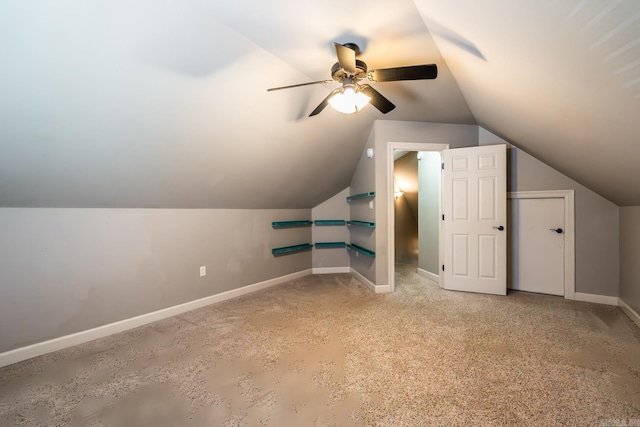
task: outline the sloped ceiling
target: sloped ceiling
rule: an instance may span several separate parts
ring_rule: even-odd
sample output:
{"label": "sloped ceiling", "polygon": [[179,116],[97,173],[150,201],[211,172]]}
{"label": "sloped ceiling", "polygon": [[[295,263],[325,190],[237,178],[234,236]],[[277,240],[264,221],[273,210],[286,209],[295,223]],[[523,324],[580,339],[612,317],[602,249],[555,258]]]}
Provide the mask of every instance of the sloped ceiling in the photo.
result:
{"label": "sloped ceiling", "polygon": [[398,106],[385,119],[463,123],[475,123],[469,108],[412,1],[360,1],[222,1],[213,0],[135,1],[109,0],[83,1],[9,0],[0,4],[0,206],[216,208],[311,208],[348,186],[374,121],[384,116],[371,107],[355,115],[343,115],[328,108],[313,119],[307,116],[336,85],[328,84],[267,93],[266,88],[328,78],[335,59],[332,42],[358,42],[363,50],[361,58],[372,68],[436,62],[441,75],[432,81],[373,84]]}
{"label": "sloped ceiling", "polygon": [[[347,186],[375,119],[480,124],[620,205],[640,205],[640,25],[640,2],[633,0],[567,0],[513,1],[439,0],[267,1],[249,0],[93,1],[7,0],[0,5],[0,206],[219,208],[311,208]],[[373,84],[398,107],[387,116],[370,107],[355,115],[343,115],[328,108],[314,118],[306,117],[336,85],[326,84],[267,93],[269,87],[326,79],[335,60],[332,43],[358,42],[363,51],[360,58],[373,68],[436,62],[440,71],[437,80]]]}
{"label": "sloped ceiling", "polygon": [[640,205],[640,2],[636,0],[543,0],[535,1],[415,0],[416,4],[463,93],[478,124],[516,145],[619,205]]}

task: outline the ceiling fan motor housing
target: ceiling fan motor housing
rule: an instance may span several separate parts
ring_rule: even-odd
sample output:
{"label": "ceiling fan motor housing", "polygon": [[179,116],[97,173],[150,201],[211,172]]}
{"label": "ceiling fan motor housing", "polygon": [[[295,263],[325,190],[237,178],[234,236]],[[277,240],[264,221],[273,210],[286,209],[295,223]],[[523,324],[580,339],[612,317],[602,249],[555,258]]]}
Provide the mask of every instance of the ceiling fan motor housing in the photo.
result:
{"label": "ceiling fan motor housing", "polygon": [[367,65],[362,61],[356,59],[356,75],[352,76],[344,70],[343,70],[338,62],[333,65],[331,69],[331,75],[333,79],[338,82],[342,82],[345,78],[354,77],[357,79],[365,78],[367,71]]}
{"label": "ceiling fan motor housing", "polygon": [[343,46],[348,48],[354,51],[357,57],[361,52],[359,47],[357,44],[353,43],[344,43]]}
{"label": "ceiling fan motor housing", "polygon": [[[343,98],[345,94],[353,93],[361,98],[355,104],[355,110],[343,111],[332,104],[339,112],[352,113],[359,110],[369,102],[382,113],[386,114],[394,109],[395,105],[376,90],[368,84],[360,84],[359,80],[367,79],[372,82],[384,82],[410,80],[418,80],[435,79],[437,75],[437,68],[436,64],[415,65],[373,70],[369,71],[366,63],[355,58],[360,52],[359,47],[353,43],[339,44],[334,42],[334,46],[338,60],[331,68],[331,74],[333,81],[340,83],[341,87],[334,90],[310,113],[310,117],[317,115],[328,105],[337,98]],[[322,83],[328,83],[332,80],[317,81],[268,89],[268,91],[283,89]],[[353,104],[350,98],[349,104]]]}

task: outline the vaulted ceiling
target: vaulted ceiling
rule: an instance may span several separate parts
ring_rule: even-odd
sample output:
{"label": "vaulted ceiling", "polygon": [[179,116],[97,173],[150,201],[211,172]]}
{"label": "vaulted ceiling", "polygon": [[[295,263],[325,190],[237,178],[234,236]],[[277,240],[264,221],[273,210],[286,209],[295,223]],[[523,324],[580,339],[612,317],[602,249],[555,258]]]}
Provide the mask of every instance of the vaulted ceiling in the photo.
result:
{"label": "vaulted ceiling", "polygon": [[457,82],[478,124],[509,141],[619,205],[640,205],[640,78],[640,2],[636,0],[552,0],[527,1],[416,0],[416,4]]}
{"label": "vaulted ceiling", "polygon": [[[336,1],[236,0],[230,3],[211,0],[150,1],[11,0],[0,3],[0,206],[223,208],[309,208],[347,187],[375,119],[458,123],[477,123],[621,205],[640,205],[640,93],[640,2],[579,0],[523,2],[458,0]],[[398,106],[387,116],[369,107],[354,115],[344,115],[328,108],[316,117],[306,117],[337,84],[322,84],[268,93],[269,87],[328,79],[335,57],[333,42],[356,42],[362,49],[361,59],[373,68],[436,62],[440,71],[436,80],[371,84]]]}

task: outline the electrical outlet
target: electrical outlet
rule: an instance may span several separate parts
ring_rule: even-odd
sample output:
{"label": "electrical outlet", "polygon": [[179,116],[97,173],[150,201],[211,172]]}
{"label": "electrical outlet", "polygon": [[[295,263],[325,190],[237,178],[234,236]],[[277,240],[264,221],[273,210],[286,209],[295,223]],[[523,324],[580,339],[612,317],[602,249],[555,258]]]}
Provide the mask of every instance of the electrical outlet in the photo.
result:
{"label": "electrical outlet", "polygon": [[370,202],[369,200],[369,205],[368,205],[370,210],[373,210],[374,208],[374,203],[372,199]]}
{"label": "electrical outlet", "polygon": [[201,266],[200,269],[200,277],[206,276],[206,266]]}

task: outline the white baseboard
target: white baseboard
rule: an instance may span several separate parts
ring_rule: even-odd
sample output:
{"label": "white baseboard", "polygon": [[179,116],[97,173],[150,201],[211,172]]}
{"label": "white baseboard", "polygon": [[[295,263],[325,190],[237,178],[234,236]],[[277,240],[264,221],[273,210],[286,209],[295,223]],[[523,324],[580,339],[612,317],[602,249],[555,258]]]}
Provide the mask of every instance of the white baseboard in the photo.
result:
{"label": "white baseboard", "polygon": [[349,272],[353,275],[360,281],[368,288],[375,293],[386,293],[390,292],[390,285],[376,285],[368,279],[354,269],[352,267]]}
{"label": "white baseboard", "polygon": [[440,276],[426,270],[419,268],[417,268],[417,273],[437,283],[440,283]]}
{"label": "white baseboard", "polygon": [[618,306],[618,297],[606,296],[594,294],[583,293],[575,292],[574,297],[575,300],[580,301],[600,304]]}
{"label": "white baseboard", "polygon": [[320,268],[313,268],[312,270],[312,274],[331,274],[346,273],[350,273],[351,271],[350,267],[322,267]]}
{"label": "white baseboard", "polygon": [[150,323],[229,299],[237,297],[312,274],[312,269],[309,269],[257,283],[196,300],[127,319],[76,333],[8,351],[0,354],[0,367],[6,366],[15,363],[35,357],[128,330]]}
{"label": "white baseboard", "polygon": [[639,314],[632,308],[621,299],[619,297],[619,305],[622,311],[639,327],[640,327],[640,314]]}

